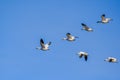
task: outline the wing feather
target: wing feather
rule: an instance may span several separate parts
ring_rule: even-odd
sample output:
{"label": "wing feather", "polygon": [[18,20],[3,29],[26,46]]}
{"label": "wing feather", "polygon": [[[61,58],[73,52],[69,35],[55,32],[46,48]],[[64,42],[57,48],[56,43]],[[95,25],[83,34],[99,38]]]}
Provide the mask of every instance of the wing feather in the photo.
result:
{"label": "wing feather", "polygon": [[88,57],[88,55],[84,55],[85,61],[87,61]]}
{"label": "wing feather", "polygon": [[40,39],[40,43],[41,47],[45,47],[43,39]]}

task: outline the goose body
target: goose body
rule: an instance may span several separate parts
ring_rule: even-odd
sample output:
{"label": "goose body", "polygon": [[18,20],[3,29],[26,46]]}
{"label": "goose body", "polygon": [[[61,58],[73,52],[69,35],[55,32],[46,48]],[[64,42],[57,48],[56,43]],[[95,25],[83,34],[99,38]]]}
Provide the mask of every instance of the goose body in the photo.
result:
{"label": "goose body", "polygon": [[85,30],[89,32],[93,32],[93,29],[87,26],[86,24],[82,23],[81,22],[82,28],[83,26],[82,30]]}
{"label": "goose body", "polygon": [[49,50],[49,46],[51,45],[51,42],[45,44],[43,40],[44,39],[40,39],[40,43],[41,47],[36,47],[36,49],[45,51],[48,50]]}
{"label": "goose body", "polygon": [[86,52],[79,52],[78,55],[81,59],[83,56],[86,62],[88,58],[88,53]]}
{"label": "goose body", "polygon": [[63,40],[74,41],[75,41],[76,38],[79,38],[70,34],[72,33],[67,33],[66,36],[68,37],[64,38],[63,39]]}
{"label": "goose body", "polygon": [[102,16],[101,14],[101,21],[97,21],[97,23],[109,23],[109,21],[113,20],[110,18],[106,18],[104,13]]}
{"label": "goose body", "polygon": [[108,58],[103,61],[105,61],[115,63],[117,62],[117,59],[113,57],[108,57]]}

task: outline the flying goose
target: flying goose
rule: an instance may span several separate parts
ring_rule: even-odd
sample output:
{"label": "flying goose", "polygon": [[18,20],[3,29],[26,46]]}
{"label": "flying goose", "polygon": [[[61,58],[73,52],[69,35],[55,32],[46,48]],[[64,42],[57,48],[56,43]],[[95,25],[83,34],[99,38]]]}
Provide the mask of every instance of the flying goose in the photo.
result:
{"label": "flying goose", "polygon": [[42,38],[40,40],[41,49],[40,47],[36,47],[36,49],[45,51],[48,50],[49,50],[49,46],[51,45],[51,42],[50,42],[46,44],[44,44],[44,42]]}
{"label": "flying goose", "polygon": [[71,33],[66,33],[66,36],[68,37],[64,38],[63,39],[63,40],[74,41],[76,41],[74,40],[79,37],[74,36],[71,35]]}
{"label": "flying goose", "polygon": [[88,58],[88,53],[86,52],[79,52],[78,54],[81,59],[84,55],[84,58],[86,62]]}
{"label": "flying goose", "polygon": [[93,29],[87,26],[86,24],[82,23],[80,24],[84,27],[80,30],[85,30],[89,32],[93,32]]}
{"label": "flying goose", "polygon": [[112,57],[108,57],[108,58],[103,61],[105,61],[109,62],[116,63],[118,62],[116,58]]}
{"label": "flying goose", "polygon": [[101,17],[101,21],[97,21],[97,23],[109,23],[109,21],[113,20],[110,18],[106,18],[104,13],[103,15],[102,13]]}

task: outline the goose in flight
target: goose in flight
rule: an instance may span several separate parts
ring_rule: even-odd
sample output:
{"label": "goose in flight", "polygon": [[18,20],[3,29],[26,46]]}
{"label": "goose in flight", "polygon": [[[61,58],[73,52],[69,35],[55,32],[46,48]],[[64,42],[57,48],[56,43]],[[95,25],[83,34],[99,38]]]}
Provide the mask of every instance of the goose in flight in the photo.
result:
{"label": "goose in flight", "polygon": [[106,18],[104,13],[103,15],[102,13],[101,17],[101,21],[97,21],[97,23],[109,23],[109,21],[113,20],[110,18]]}
{"label": "goose in flight", "polygon": [[112,57],[108,57],[108,58],[103,61],[105,61],[109,62],[116,63],[118,62],[116,58]]}
{"label": "goose in flight", "polygon": [[66,36],[68,37],[64,38],[63,39],[63,40],[74,41],[75,41],[76,38],[79,38],[70,34],[72,33],[66,33]]}
{"label": "goose in flight", "polygon": [[88,53],[86,52],[79,52],[78,55],[81,59],[84,55],[84,58],[86,62],[88,58]]}
{"label": "goose in flight", "polygon": [[49,46],[51,45],[51,42],[50,42],[46,44],[44,42],[42,38],[41,37],[40,42],[41,47],[36,47],[36,49],[45,51],[48,50],[49,50]]}
{"label": "goose in flight", "polygon": [[93,32],[93,29],[87,26],[86,24],[82,23],[80,24],[84,27],[80,30],[85,30],[89,32]]}

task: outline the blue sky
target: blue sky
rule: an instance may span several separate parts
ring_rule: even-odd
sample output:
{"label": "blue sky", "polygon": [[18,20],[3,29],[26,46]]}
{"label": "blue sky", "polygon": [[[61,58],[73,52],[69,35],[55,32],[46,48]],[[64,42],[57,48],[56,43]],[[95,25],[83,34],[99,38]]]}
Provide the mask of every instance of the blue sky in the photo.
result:
{"label": "blue sky", "polygon": [[[1,9],[0,18],[0,23],[1,29],[0,33],[1,37],[0,43],[1,45],[0,60],[0,80],[120,80],[120,63],[117,64],[104,62],[104,59],[110,56],[116,57],[120,61],[120,29],[119,25],[120,21],[120,0],[103,0],[105,1],[99,0],[43,0],[45,1],[39,0],[0,0],[0,11]],[[51,41],[52,43],[50,47],[50,51],[40,51],[35,49],[39,44],[40,37],[44,39],[45,43]],[[100,19],[100,17],[103,13],[106,14],[106,17],[110,17],[114,20],[107,24],[99,24],[95,23]],[[74,42],[70,42],[61,40],[66,36],[67,31],[74,35],[80,37]],[[88,52],[89,56],[87,63],[83,59],[79,59],[76,54],[80,51],[84,51]],[[85,31],[81,31],[81,23],[84,23],[93,28],[95,31],[90,33]]]}

